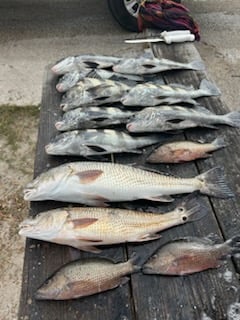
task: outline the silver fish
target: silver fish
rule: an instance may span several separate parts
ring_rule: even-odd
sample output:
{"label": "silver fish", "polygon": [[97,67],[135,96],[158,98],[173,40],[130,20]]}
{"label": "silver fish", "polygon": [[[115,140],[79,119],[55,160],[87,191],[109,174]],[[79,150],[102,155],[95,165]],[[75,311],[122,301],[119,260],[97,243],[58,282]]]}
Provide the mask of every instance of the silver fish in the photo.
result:
{"label": "silver fish", "polygon": [[109,259],[97,257],[99,258],[88,258],[75,261],[67,264],[62,267],[43,284],[36,292],[35,297],[38,300],[63,300],[74,299],[95,294],[115,288],[128,282],[129,278],[125,275],[139,271],[140,267],[136,265],[137,257],[133,257],[127,261],[122,263],[115,263]]}
{"label": "silver fish", "polygon": [[240,236],[236,236],[231,239],[221,244],[216,244],[211,240],[207,238],[186,237],[186,238],[176,240],[166,244],[158,249],[157,251],[143,267],[143,273],[150,274],[179,275],[185,275],[194,273],[213,268],[217,268],[221,266],[221,261],[228,256],[233,255],[240,252]]}
{"label": "silver fish", "polygon": [[69,72],[63,75],[59,80],[56,86],[57,91],[60,92],[65,92],[76,85],[79,81],[84,79],[84,78],[88,76],[91,71],[91,69],[84,69],[80,71],[75,71]]}
{"label": "silver fish", "polygon": [[53,138],[49,144],[45,146],[45,150],[47,154],[56,155],[73,155],[82,156],[86,157],[96,155],[101,155],[113,153],[127,152],[130,153],[143,153],[139,148],[140,148],[160,142],[160,137],[157,135],[152,135],[137,137],[133,137],[123,132],[109,129],[100,130],[92,129],[87,130],[76,130],[62,133]]}
{"label": "silver fish", "polygon": [[60,75],[69,72],[75,71],[79,71],[86,68],[107,68],[111,67],[115,64],[119,63],[119,62],[123,59],[119,57],[105,56],[92,55],[88,54],[90,55],[70,56],[62,60],[52,67],[52,71],[56,74]]}
{"label": "silver fish", "polygon": [[205,67],[202,61],[194,61],[190,63],[182,63],[166,59],[148,58],[141,57],[139,58],[134,58],[124,59],[117,64],[112,67],[115,72],[121,73],[141,75],[148,74],[152,74],[166,71],[170,70],[181,69],[200,70],[204,70]]}
{"label": "silver fish", "polygon": [[125,112],[119,108],[115,107],[80,107],[69,111],[63,114],[62,119],[61,119],[55,123],[56,129],[60,131],[66,131],[80,129],[88,129],[102,127],[124,123],[126,123],[133,114],[133,112],[125,110]]}
{"label": "silver fish", "polygon": [[67,91],[65,95],[62,98],[60,106],[63,110],[63,111],[67,111],[81,106],[94,105],[100,105],[102,104],[116,102],[120,100],[125,92],[129,91],[130,87],[118,81],[93,79],[88,78],[83,81],[79,82],[76,86]]}
{"label": "silver fish", "polygon": [[154,106],[164,104],[174,104],[184,102],[195,105],[197,103],[194,99],[205,96],[216,96],[220,95],[220,90],[212,83],[205,79],[201,81],[199,89],[195,89],[191,86],[189,87],[178,84],[162,85],[158,85],[150,83],[139,84],[130,89],[122,98],[121,101],[123,105],[130,106]]}
{"label": "silver fish", "polygon": [[74,247],[81,250],[98,253],[102,251],[94,246],[105,245],[129,242],[143,242],[161,238],[159,232],[172,227],[198,220],[205,216],[208,212],[205,206],[196,197],[196,195],[190,195],[183,200],[175,209],[163,214],[159,213],[152,213],[129,210],[110,208],[90,208],[86,207],[64,208],[60,208],[43,212],[32,218],[25,219],[20,225],[20,229],[19,234],[26,237],[37,239]]}
{"label": "silver fish", "polygon": [[56,86],[57,91],[61,92],[65,92],[76,85],[79,81],[84,79],[85,77],[109,80],[121,81],[122,80],[135,81],[133,82],[139,81],[143,82],[144,78],[140,76],[134,75],[122,74],[102,69],[94,69],[96,70],[90,69],[84,69],[80,71],[77,71],[69,72],[65,74],[60,78],[58,83]]}
{"label": "silver fish", "polygon": [[135,114],[129,121],[127,125],[128,132],[161,132],[171,130],[183,129],[197,127],[206,127],[216,129],[215,124],[223,124],[228,125],[234,127],[240,127],[240,112],[232,112],[222,115],[217,115],[211,112],[207,109],[203,107],[197,106],[193,108],[189,108],[178,106],[164,106],[160,107],[154,107],[146,108]]}
{"label": "silver fish", "polygon": [[168,176],[145,170],[125,165],[106,162],[77,162],[67,163],[51,169],[41,174],[26,186],[24,190],[24,199],[30,201],[53,200],[67,202],[84,203],[93,206],[105,206],[107,202],[130,201],[141,199],[145,199],[153,201],[173,201],[170,195],[186,193],[191,193],[197,190],[204,194],[220,197],[231,197],[233,194],[225,183],[222,170],[219,166],[192,178],[180,178]]}

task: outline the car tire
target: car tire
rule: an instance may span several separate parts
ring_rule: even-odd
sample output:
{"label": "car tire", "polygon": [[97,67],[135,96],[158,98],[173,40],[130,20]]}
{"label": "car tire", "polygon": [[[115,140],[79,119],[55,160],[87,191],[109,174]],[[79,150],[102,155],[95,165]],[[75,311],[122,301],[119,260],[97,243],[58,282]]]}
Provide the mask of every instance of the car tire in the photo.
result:
{"label": "car tire", "polygon": [[[128,0],[108,0],[108,5],[111,12],[116,21],[120,24],[123,28],[133,32],[138,32],[138,28],[137,19],[134,15],[134,8],[132,8],[131,12],[127,9],[126,4]],[[137,1],[129,0],[129,3],[133,3],[133,7],[134,7],[134,1],[135,3],[136,1],[135,8],[137,13],[137,11],[138,6]]]}

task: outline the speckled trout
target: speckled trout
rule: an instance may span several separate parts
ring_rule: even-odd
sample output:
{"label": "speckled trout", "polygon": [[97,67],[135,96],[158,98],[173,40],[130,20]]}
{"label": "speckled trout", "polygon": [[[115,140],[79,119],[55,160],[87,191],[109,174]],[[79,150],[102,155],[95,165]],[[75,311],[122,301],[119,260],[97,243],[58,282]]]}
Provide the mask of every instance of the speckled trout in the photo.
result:
{"label": "speckled trout", "polygon": [[61,208],[40,213],[35,217],[24,220],[20,225],[20,235],[32,238],[71,246],[86,251],[98,252],[101,251],[93,246],[105,245],[128,242],[142,242],[157,239],[161,237],[157,232],[170,228],[177,225],[183,224],[200,219],[208,212],[205,206],[197,199],[195,195],[190,195],[180,204],[173,210],[165,214],[144,212],[129,210],[109,208],[82,208],[78,207],[74,208]]}
{"label": "speckled trout", "polygon": [[125,275],[139,271],[140,267],[136,265],[137,257],[134,257],[125,262],[119,263],[115,263],[109,259],[97,257],[99,258],[91,258],[78,260],[65,265],[62,267],[43,284],[37,291],[34,297],[39,300],[63,300],[74,299],[95,294],[115,288],[128,282],[129,278]]}
{"label": "speckled trout", "polygon": [[106,202],[129,201],[140,199],[168,202],[173,200],[169,195],[188,193],[198,190],[202,193],[213,196],[225,198],[233,195],[224,180],[222,173],[222,169],[217,167],[195,177],[191,178],[181,178],[163,175],[158,173],[140,169],[125,165],[105,162],[74,162],[67,163],[51,169],[41,174],[28,184],[24,190],[24,199],[30,201],[53,200],[66,202],[81,203],[93,206],[106,206]]}

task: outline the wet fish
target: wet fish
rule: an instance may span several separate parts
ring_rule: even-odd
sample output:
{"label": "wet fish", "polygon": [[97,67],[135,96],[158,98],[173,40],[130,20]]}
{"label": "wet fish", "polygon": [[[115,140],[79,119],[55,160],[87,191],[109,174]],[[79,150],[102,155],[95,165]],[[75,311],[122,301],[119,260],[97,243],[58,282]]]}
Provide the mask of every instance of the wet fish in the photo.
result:
{"label": "wet fish", "polygon": [[190,63],[182,63],[166,59],[150,58],[141,57],[137,58],[122,59],[118,64],[113,65],[113,70],[119,73],[128,74],[134,74],[138,75],[151,74],[157,73],[170,70],[182,69],[199,70],[204,70],[205,68],[203,61],[194,61]]}
{"label": "wet fish", "polygon": [[176,163],[189,161],[194,160],[200,158],[206,158],[211,156],[210,152],[217,150],[226,146],[223,137],[219,137],[210,143],[200,143],[189,141],[183,141],[167,143],[159,147],[152,152],[146,161],[150,163]]}
{"label": "wet fish", "polygon": [[138,81],[144,81],[144,78],[140,76],[134,75],[122,74],[106,70],[100,69],[84,69],[86,70],[68,72],[68,73],[64,74],[59,80],[58,84],[56,85],[56,89],[60,92],[65,92],[76,85],[79,81],[84,79],[86,77],[109,80],[122,81],[127,81],[125,80],[137,82]]}
{"label": "wet fish", "polygon": [[47,154],[56,155],[71,155],[82,156],[86,157],[96,155],[102,155],[112,153],[128,152],[129,153],[143,153],[139,148],[140,148],[157,143],[160,141],[159,135],[152,135],[137,137],[133,137],[126,133],[119,131],[108,129],[101,130],[91,129],[86,130],[76,130],[62,133],[53,138],[49,144],[45,146],[45,150]]}
{"label": "wet fish", "polygon": [[66,202],[83,203],[92,206],[106,206],[106,202],[130,201],[140,199],[145,199],[153,201],[173,201],[170,195],[186,193],[191,193],[197,190],[204,194],[225,198],[233,196],[233,194],[227,186],[224,180],[222,169],[218,167],[212,169],[193,178],[180,178],[168,176],[145,170],[125,165],[106,162],[82,162],[77,162],[67,163],[51,169],[41,174],[26,186],[24,190],[24,199],[31,201],[53,200]]}
{"label": "wet fish", "polygon": [[98,79],[88,78],[69,90],[63,95],[60,106],[64,110],[62,111],[66,111],[82,106],[95,105],[99,105],[107,103],[118,102],[122,97],[123,93],[127,92],[130,88],[129,86],[118,81],[108,80],[102,80]]}
{"label": "wet fish", "polygon": [[93,55],[89,54],[90,55],[70,56],[62,60],[53,66],[51,70],[56,74],[60,75],[64,74],[68,72],[77,71],[81,71],[82,69],[91,68],[109,68],[118,63],[123,59],[119,57]]}
{"label": "wet fish", "polygon": [[69,111],[63,114],[62,119],[61,119],[55,123],[56,129],[60,131],[66,131],[80,129],[89,129],[94,128],[105,127],[111,125],[115,125],[119,124],[126,123],[133,114],[132,111],[123,110],[119,108],[115,107],[99,107],[80,107]]}
{"label": "wet fish", "polygon": [[161,237],[157,232],[182,224],[198,220],[205,216],[207,212],[207,208],[195,197],[189,196],[173,210],[165,214],[155,213],[149,213],[137,211],[109,208],[61,208],[40,213],[35,217],[24,220],[20,225],[20,229],[19,234],[27,237],[71,246],[85,251],[98,252],[101,251],[93,246],[114,244],[128,242],[142,242],[157,239]]}
{"label": "wet fish", "polygon": [[108,259],[98,257],[100,258],[91,258],[78,260],[65,265],[52,275],[36,292],[35,297],[38,300],[63,300],[74,299],[91,295],[106,291],[115,288],[128,282],[129,278],[125,275],[139,271],[140,267],[135,264],[136,257],[132,258],[126,262],[116,263]]}
{"label": "wet fish", "polygon": [[146,108],[136,113],[129,121],[127,125],[127,130],[130,132],[161,132],[165,131],[183,129],[197,127],[206,127],[216,129],[215,124],[223,124],[228,125],[234,127],[240,127],[240,112],[235,111],[222,115],[217,115],[213,113],[204,107],[196,106],[194,108],[190,108],[179,106],[163,106],[161,107],[154,107]]}
{"label": "wet fish", "polygon": [[158,85],[150,83],[139,84],[130,89],[131,90],[122,97],[121,101],[123,105],[130,106],[154,106],[164,104],[174,104],[184,102],[195,105],[197,103],[194,99],[205,96],[216,96],[220,95],[220,91],[214,84],[209,81],[205,79],[201,81],[199,89],[195,89],[191,86],[189,87],[178,84],[164,85]]}
{"label": "wet fish", "polygon": [[156,252],[143,267],[143,273],[148,274],[180,275],[185,275],[194,273],[213,268],[217,268],[221,266],[221,260],[226,257],[240,252],[240,236],[237,236],[221,244],[214,244],[214,242],[206,238],[201,238],[189,237],[173,241],[159,248]]}

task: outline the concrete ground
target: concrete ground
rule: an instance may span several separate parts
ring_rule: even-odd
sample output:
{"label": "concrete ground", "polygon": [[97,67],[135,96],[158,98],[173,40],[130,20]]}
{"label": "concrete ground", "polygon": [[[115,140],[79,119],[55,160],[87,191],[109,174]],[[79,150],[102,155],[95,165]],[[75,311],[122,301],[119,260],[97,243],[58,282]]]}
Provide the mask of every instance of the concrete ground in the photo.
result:
{"label": "concrete ground", "polygon": [[[107,7],[106,1],[90,0],[1,0],[0,5],[1,18],[0,26],[0,105],[5,104],[21,106],[32,105],[40,105],[43,75],[45,66],[69,55],[88,53],[116,55],[122,55],[135,50],[136,46],[124,44],[124,39],[131,37],[131,33],[121,29],[113,19]],[[22,201],[22,186],[32,178],[34,150],[36,139],[38,116],[33,113],[30,117],[25,114],[21,114],[15,109],[11,109],[12,111],[1,113],[0,124],[0,129],[5,128],[0,134],[0,184],[1,188],[0,203],[0,242],[1,246],[0,267],[0,296],[6,297],[0,301],[0,320],[12,320],[16,319],[20,291],[21,275],[24,242],[17,234],[17,224],[28,213],[27,204]],[[187,0],[183,2],[190,8],[193,15],[200,25],[202,38],[201,42],[196,44],[208,71],[209,76],[221,89],[223,102],[231,109],[239,110],[240,66],[240,4],[239,0],[226,1],[222,0]],[[7,116],[11,127],[11,133],[5,129],[8,125]]]}

